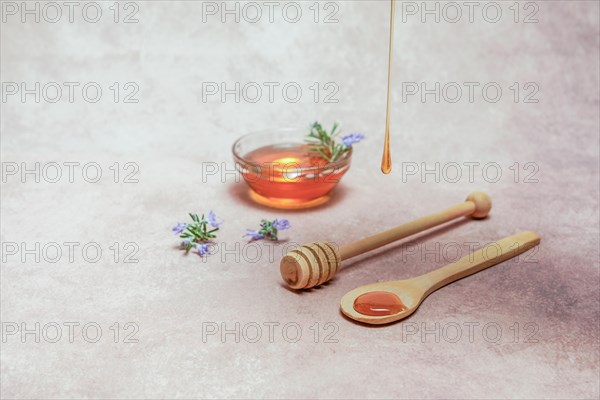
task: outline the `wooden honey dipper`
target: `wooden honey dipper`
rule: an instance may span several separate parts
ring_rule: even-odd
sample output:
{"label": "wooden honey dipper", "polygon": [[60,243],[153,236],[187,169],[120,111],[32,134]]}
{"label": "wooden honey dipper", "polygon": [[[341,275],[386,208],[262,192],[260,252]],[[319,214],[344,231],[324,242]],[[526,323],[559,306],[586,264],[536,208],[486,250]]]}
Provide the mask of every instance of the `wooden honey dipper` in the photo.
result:
{"label": "wooden honey dipper", "polygon": [[304,245],[287,253],[281,260],[280,269],[282,277],[288,286],[294,289],[308,289],[322,284],[327,281],[331,280],[340,268],[342,261],[356,256],[388,244],[461,217],[469,216],[475,219],[481,219],[487,216],[492,206],[491,198],[484,192],[475,192],[470,194],[464,202],[437,213],[432,214],[427,216],[343,246],[338,249],[336,245],[324,242],[313,243]]}

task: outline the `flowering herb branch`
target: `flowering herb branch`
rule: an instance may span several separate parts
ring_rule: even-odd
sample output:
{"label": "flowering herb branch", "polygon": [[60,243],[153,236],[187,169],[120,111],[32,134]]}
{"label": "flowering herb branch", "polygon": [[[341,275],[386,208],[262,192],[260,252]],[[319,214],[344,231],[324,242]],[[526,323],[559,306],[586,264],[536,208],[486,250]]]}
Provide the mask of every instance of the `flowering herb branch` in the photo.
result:
{"label": "flowering herb branch", "polygon": [[[184,239],[180,246],[186,251],[186,255],[194,247],[200,256],[209,253],[209,246],[208,242],[212,239],[216,238],[216,233],[223,222],[218,220],[215,214],[211,209],[206,219],[204,213],[200,218],[198,214],[188,213],[194,223],[179,223],[174,227],[172,229],[173,233]],[[214,228],[209,230],[208,225]]]}
{"label": "flowering herb branch", "polygon": [[320,123],[314,122],[310,127],[310,133],[306,136],[306,141],[309,145],[309,151],[315,153],[316,153],[329,162],[333,162],[339,159],[351,149],[353,144],[359,142],[366,136],[359,133],[350,134],[343,137],[341,143],[336,142],[336,138],[341,132],[339,129],[339,124],[335,122],[330,132],[327,132]]}
{"label": "flowering herb branch", "polygon": [[288,220],[283,219],[281,220],[277,219],[270,221],[263,219],[260,224],[260,229],[256,230],[251,229],[247,229],[247,233],[243,236],[248,237],[252,240],[269,239],[273,241],[278,241],[278,231],[288,229],[292,227]]}

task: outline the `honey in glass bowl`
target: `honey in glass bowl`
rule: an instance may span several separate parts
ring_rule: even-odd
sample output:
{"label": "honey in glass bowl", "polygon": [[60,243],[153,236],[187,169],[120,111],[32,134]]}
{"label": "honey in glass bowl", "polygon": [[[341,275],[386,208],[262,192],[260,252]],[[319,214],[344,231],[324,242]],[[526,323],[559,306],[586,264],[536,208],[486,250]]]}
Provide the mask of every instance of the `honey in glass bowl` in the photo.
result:
{"label": "honey in glass bowl", "polygon": [[334,162],[330,162],[321,157],[309,151],[309,146],[301,141],[306,135],[306,129],[299,129],[282,129],[252,133],[241,138],[233,145],[233,153],[236,163],[236,167],[250,188],[250,195],[253,200],[261,204],[277,208],[293,209],[298,208],[307,208],[322,204],[329,200],[329,194],[337,185],[350,166],[352,151],[348,151],[339,159]]}

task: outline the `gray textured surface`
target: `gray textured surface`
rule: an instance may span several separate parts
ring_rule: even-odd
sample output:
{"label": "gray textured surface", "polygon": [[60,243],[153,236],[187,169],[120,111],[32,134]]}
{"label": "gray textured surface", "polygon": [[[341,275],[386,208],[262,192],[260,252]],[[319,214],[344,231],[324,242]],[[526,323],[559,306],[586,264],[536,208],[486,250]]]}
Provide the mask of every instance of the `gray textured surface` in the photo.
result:
{"label": "gray textured surface", "polygon": [[[57,264],[7,255],[1,270],[1,317],[5,333],[11,323],[36,325],[97,322],[104,331],[99,343],[88,343],[78,329],[72,344],[65,335],[56,344],[33,336],[8,335],[1,345],[1,393],[3,398],[380,398],[387,397],[506,398],[597,398],[599,394],[598,156],[599,106],[599,7],[596,1],[539,1],[538,24],[514,24],[508,2],[501,3],[504,13],[500,23],[487,23],[476,13],[474,23],[420,23],[414,16],[397,23],[393,131],[394,173],[384,177],[378,170],[384,128],[388,2],[339,1],[338,24],[313,23],[310,2],[301,2],[304,13],[300,23],[289,24],[276,14],[274,23],[221,23],[213,16],[203,23],[201,2],[139,2],[138,24],[114,24],[106,2],[102,21],[91,25],[76,15],[75,23],[23,23],[11,16],[1,27],[1,73],[3,82],[100,82],[105,94],[100,102],[21,102],[13,96],[1,104],[2,162],[99,162],[105,175],[99,183],[37,182],[10,177],[2,185],[2,243],[97,242],[104,248],[101,262],[88,263],[77,253],[73,264],[64,255]],[[349,262],[333,283],[309,293],[295,294],[281,286],[278,270],[279,247],[255,263],[215,254],[205,262],[195,256],[183,257],[169,228],[189,211],[214,209],[225,220],[219,242],[244,245],[240,235],[264,217],[286,216],[294,227],[286,236],[295,243],[326,239],[342,243],[459,202],[472,190],[488,190],[495,202],[492,217],[485,221],[461,223],[418,239],[413,247],[395,245]],[[346,131],[365,130],[369,139],[357,147],[353,165],[329,206],[297,214],[267,210],[247,202],[243,185],[212,176],[202,183],[201,162],[231,163],[230,146],[239,135],[256,129],[305,124],[314,120],[342,121]],[[380,328],[367,328],[344,319],[338,311],[340,296],[359,285],[421,274],[447,263],[453,243],[464,252],[468,242],[486,243],[527,228],[542,235],[540,250],[528,259],[513,260],[456,283],[432,295],[408,321]],[[472,103],[402,101],[400,82],[498,82],[505,92],[495,105],[478,98]],[[283,101],[279,93],[274,102],[202,102],[202,82],[299,82],[305,94],[296,105]],[[486,182],[478,166],[473,182],[402,177],[402,163],[498,162],[504,174],[498,183]],[[264,335],[256,344],[233,336],[201,336],[209,321],[229,327],[258,323]],[[108,88],[113,82],[137,82],[139,104],[113,103]],[[139,167],[138,184],[113,183],[109,165],[134,161]],[[514,103],[509,87],[515,82],[537,82],[539,103]],[[339,86],[338,103],[313,102],[309,86],[334,82]],[[109,245],[137,242],[137,264],[114,263]],[[304,332],[296,344],[284,339],[281,328],[287,323],[297,323]],[[138,343],[123,343],[123,323],[139,325]],[[538,166],[537,183],[523,182],[528,161]],[[446,258],[425,252],[437,245],[448,250]],[[120,343],[114,343],[111,325],[121,323]],[[265,323],[279,323],[271,344]],[[517,183],[510,168],[517,161],[521,172]],[[335,327],[334,343],[327,343],[324,335]],[[501,327],[503,336],[494,343],[495,327]],[[436,330],[441,336],[423,335],[424,329]],[[461,326],[462,336],[454,341],[455,326]],[[314,323],[319,323],[318,344],[314,339]],[[470,341],[468,324],[476,324]]]}

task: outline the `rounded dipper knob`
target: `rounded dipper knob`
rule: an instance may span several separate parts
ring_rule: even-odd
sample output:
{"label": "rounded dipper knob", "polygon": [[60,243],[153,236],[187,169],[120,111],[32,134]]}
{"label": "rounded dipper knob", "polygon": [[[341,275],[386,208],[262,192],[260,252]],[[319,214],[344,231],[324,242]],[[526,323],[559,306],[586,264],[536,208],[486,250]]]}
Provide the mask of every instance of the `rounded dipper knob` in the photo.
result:
{"label": "rounded dipper knob", "polygon": [[482,192],[474,192],[469,194],[466,201],[471,201],[475,206],[475,211],[471,215],[472,218],[477,219],[481,219],[486,218],[490,211],[492,207],[492,201],[490,197],[486,193]]}
{"label": "rounded dipper knob", "polygon": [[289,252],[281,259],[280,266],[281,275],[288,286],[294,289],[305,289],[317,286],[333,278],[340,266],[341,262],[341,258],[336,246],[329,243],[313,243],[302,246]]}

